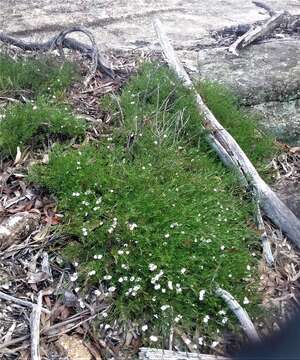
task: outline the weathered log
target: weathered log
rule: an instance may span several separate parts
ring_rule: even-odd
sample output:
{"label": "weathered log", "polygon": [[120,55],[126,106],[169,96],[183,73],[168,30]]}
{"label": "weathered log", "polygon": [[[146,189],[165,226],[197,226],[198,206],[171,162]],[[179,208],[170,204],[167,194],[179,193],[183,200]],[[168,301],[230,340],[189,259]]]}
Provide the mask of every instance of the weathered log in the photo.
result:
{"label": "weathered log", "polygon": [[167,350],[158,349],[150,348],[141,348],[139,354],[139,359],[142,360],[230,360],[229,358],[221,356],[215,355],[202,354],[196,353],[178,352]]}
{"label": "weathered log", "polygon": [[216,295],[217,295],[222,298],[230,309],[235,315],[239,321],[241,325],[242,328],[250,340],[254,342],[260,341],[259,335],[258,334],[255,328],[253,323],[250,318],[246,310],[241,307],[241,306],[231,294],[225,290],[221,289],[222,288],[217,288],[216,291]]}
{"label": "weathered log", "polygon": [[203,118],[203,124],[201,126],[208,131],[207,139],[211,146],[212,146],[226,166],[229,166],[235,170],[241,179],[243,177],[243,184],[248,183],[248,189],[255,189],[262,209],[267,217],[285,233],[287,237],[295,243],[300,249],[300,221],[288,207],[284,204],[259,175],[257,171],[251,162],[235,140],[224,128],[205,104],[195,88],[190,78],[180,62],[167,36],[159,19],[155,19],[154,26],[166,59],[170,67],[182,81],[184,86],[192,91],[196,101],[200,114]]}
{"label": "weathered log", "polygon": [[[108,65],[103,57],[98,50],[93,36],[90,31],[81,27],[77,26],[65,30],[54,36],[47,41],[42,43],[36,42],[26,42],[20,39],[17,39],[9,35],[4,33],[0,33],[0,41],[6,44],[15,46],[25,51],[29,51],[44,52],[51,51],[57,49],[61,52],[63,48],[65,48],[79,52],[91,59],[92,59],[96,68],[105,73],[113,79],[115,75],[113,69]],[[88,36],[91,42],[91,46],[85,44],[74,39],[65,37],[73,32],[79,32],[83,33]]]}

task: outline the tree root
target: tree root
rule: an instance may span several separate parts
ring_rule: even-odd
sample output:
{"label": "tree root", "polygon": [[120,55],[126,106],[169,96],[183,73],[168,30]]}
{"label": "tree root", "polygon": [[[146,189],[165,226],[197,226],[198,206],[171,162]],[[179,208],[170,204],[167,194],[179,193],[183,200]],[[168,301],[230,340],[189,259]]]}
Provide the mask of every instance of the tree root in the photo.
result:
{"label": "tree root", "polygon": [[[86,82],[88,82],[95,73],[97,69],[106,74],[113,79],[115,76],[114,70],[108,65],[102,55],[99,53],[94,36],[90,31],[82,27],[75,26],[62,31],[45,42],[40,43],[38,42],[26,42],[20,39],[15,38],[5,33],[0,33],[0,41],[6,44],[15,46],[25,51],[31,51],[44,52],[58,50],[61,56],[63,57],[63,49],[65,48],[77,51],[91,59],[93,63],[90,73],[87,77]],[[85,34],[89,39],[92,45],[90,46],[71,38],[67,38],[68,34],[78,32]]]}

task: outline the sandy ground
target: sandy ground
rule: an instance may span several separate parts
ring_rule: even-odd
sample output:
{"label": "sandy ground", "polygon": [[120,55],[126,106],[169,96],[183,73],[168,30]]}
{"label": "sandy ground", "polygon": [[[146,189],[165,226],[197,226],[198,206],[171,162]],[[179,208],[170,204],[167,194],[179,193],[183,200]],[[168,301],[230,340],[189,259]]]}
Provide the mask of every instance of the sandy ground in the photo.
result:
{"label": "sandy ground", "polygon": [[[159,16],[163,21],[175,45],[185,47],[195,44],[209,45],[215,41],[209,36],[210,31],[217,30],[227,26],[249,23],[264,19],[267,15],[248,0],[146,0],[75,0],[71,1],[61,0],[1,0],[0,19],[0,28],[9,33],[24,37],[47,38],[49,34],[73,25],[83,25],[92,30],[100,47],[118,49],[146,46],[155,44],[156,38],[152,26],[152,20],[154,16]],[[267,2],[275,10],[287,10],[293,14],[300,14],[300,0],[271,0]]]}

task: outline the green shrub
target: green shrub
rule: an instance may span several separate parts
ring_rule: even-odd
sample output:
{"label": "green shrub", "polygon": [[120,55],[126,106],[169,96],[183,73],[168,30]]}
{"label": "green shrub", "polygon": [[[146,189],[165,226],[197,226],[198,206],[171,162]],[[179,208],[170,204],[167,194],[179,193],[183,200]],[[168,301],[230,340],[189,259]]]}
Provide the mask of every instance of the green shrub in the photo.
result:
{"label": "green shrub", "polygon": [[43,93],[46,94],[52,94],[61,92],[70,86],[74,79],[78,77],[74,64],[67,62],[60,64],[55,58],[45,57],[35,59],[33,58],[13,59],[5,54],[0,54],[0,92],[17,91],[24,90],[33,92],[35,95]]}
{"label": "green shrub", "polygon": [[[172,325],[180,328],[190,335],[198,333],[205,337],[208,345],[218,337],[218,331],[224,326],[235,327],[236,321],[226,311],[224,304],[213,293],[218,284],[232,293],[247,309],[252,317],[259,313],[258,306],[256,259],[260,248],[258,236],[250,225],[252,208],[243,191],[237,184],[234,175],[224,168],[209,148],[200,129],[200,118],[192,97],[169,70],[161,66],[146,64],[124,88],[117,101],[106,97],[104,105],[114,113],[121,108],[123,112],[115,116],[116,123],[123,124],[98,145],[84,145],[80,149],[66,150],[61,146],[56,146],[50,154],[50,160],[48,166],[33,166],[29,178],[57,196],[59,209],[64,215],[63,231],[72,239],[65,250],[66,257],[79,264],[80,281],[86,284],[94,284],[97,296],[101,292],[114,298],[114,310],[110,317],[126,322],[129,318],[141,326],[148,325],[145,343],[151,342],[150,335],[158,336],[160,343],[167,337]],[[221,119],[226,127],[232,126],[237,140],[246,152],[248,144],[255,144],[249,152],[255,164],[263,165],[263,161],[269,157],[273,148],[272,142],[259,133],[244,113],[238,111],[233,103],[224,102],[224,111],[227,115]],[[216,105],[210,104],[214,112],[221,111]],[[204,300],[199,299],[201,290],[205,290]],[[205,97],[213,96],[213,92],[206,90]],[[215,87],[216,95],[225,100]],[[265,145],[258,144],[261,140]]]}
{"label": "green shrub", "polygon": [[73,116],[68,106],[62,104],[58,105],[40,96],[36,101],[24,104],[15,104],[7,106],[1,115],[0,126],[0,155],[3,157],[14,157],[18,145],[21,149],[28,145],[34,148],[43,146],[49,140],[62,140],[69,139],[73,137],[83,137],[86,129],[85,122]]}

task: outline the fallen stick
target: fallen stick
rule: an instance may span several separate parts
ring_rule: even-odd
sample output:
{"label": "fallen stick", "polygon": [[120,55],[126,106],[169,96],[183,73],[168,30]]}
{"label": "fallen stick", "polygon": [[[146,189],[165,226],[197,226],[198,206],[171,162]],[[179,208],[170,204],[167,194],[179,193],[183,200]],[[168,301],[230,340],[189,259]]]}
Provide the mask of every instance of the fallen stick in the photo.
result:
{"label": "fallen stick", "polygon": [[31,339],[31,360],[40,360],[39,342],[40,338],[40,320],[42,309],[42,301],[43,293],[44,292],[40,291],[38,297],[37,303],[33,308],[30,319]]}
{"label": "fallen stick", "polygon": [[150,348],[140,348],[139,357],[140,360],[230,360],[229,358],[221,356],[195,353],[179,352],[167,350]]}
{"label": "fallen stick", "polygon": [[208,130],[207,139],[225,165],[234,169],[242,181],[244,185],[247,184],[247,189],[255,189],[260,204],[266,216],[284,232],[290,240],[292,240],[300,249],[300,221],[294,214],[278,197],[264,181],[260,176],[255,168],[233,137],[228,133],[218,121],[203,101],[201,97],[197,92],[190,78],[180,62],[167,36],[159,19],[155,19],[154,26],[161,46],[166,59],[170,67],[182,81],[184,86],[192,91],[196,101],[200,114],[203,118],[202,129]]}
{"label": "fallen stick", "polygon": [[[96,68],[105,73],[113,79],[115,75],[111,67],[107,65],[104,59],[99,52],[94,38],[92,34],[86,29],[82,27],[77,26],[66,30],[62,31],[57,35],[54,36],[47,41],[42,43],[34,42],[26,42],[20,39],[17,39],[9,35],[4,33],[0,33],[0,41],[6,44],[14,46],[20,48],[25,51],[38,51],[43,52],[52,51],[58,49],[62,56],[62,49],[66,48],[77,51],[93,60],[94,64],[93,73]],[[89,46],[83,43],[71,38],[66,38],[66,36],[73,32],[79,32],[83,33],[89,37],[92,46]]]}
{"label": "fallen stick", "polygon": [[[30,302],[25,300],[19,299],[10,295],[4,293],[0,291],[0,299],[8,301],[8,302],[12,302],[22,306],[33,308],[36,305]],[[42,312],[43,312],[49,315],[52,312],[45,308],[42,308]]]}
{"label": "fallen stick", "polygon": [[248,314],[234,298],[229,292],[220,288],[216,288],[216,294],[224,300],[230,309],[235,315],[239,321],[243,329],[250,340],[254,342],[260,341],[259,335],[258,334]]}
{"label": "fallen stick", "polygon": [[[244,34],[236,40],[233,44],[229,46],[228,51],[238,56],[238,48],[243,48],[249,45],[259,38],[265,36],[283,23],[286,22],[288,13],[284,11],[278,13],[272,12],[272,17],[266,22],[260,26],[254,27],[253,26]],[[260,7],[263,7],[260,2]],[[266,10],[266,5],[264,7]],[[270,10],[269,13],[270,15]]]}

